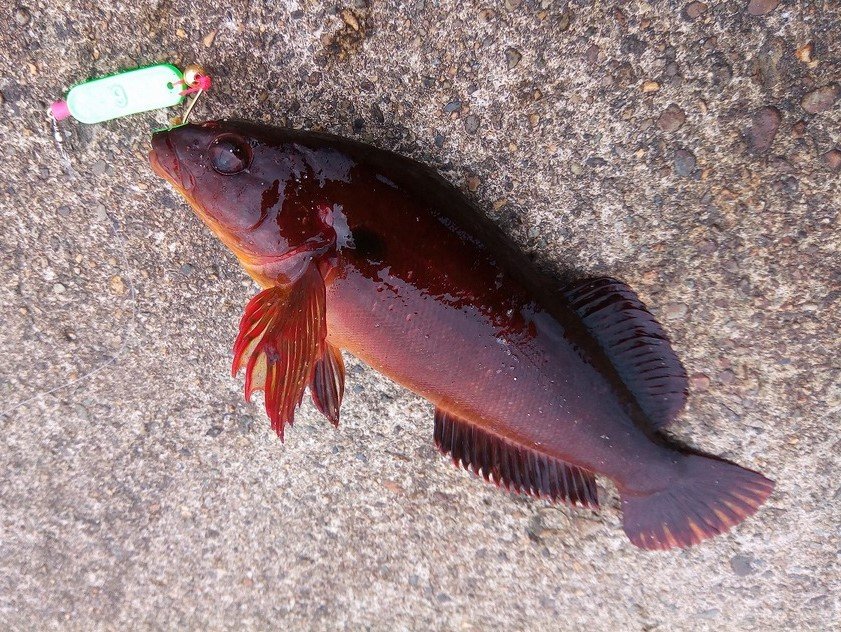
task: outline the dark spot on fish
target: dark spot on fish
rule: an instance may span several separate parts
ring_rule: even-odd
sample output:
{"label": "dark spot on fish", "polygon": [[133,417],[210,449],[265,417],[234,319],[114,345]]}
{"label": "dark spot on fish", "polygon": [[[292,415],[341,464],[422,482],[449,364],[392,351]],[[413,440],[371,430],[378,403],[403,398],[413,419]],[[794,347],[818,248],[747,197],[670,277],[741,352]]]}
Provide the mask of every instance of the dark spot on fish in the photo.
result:
{"label": "dark spot on fish", "polygon": [[385,244],[381,237],[373,231],[364,227],[360,227],[352,230],[352,236],[355,249],[358,255],[372,262],[379,262],[383,261],[385,253]]}

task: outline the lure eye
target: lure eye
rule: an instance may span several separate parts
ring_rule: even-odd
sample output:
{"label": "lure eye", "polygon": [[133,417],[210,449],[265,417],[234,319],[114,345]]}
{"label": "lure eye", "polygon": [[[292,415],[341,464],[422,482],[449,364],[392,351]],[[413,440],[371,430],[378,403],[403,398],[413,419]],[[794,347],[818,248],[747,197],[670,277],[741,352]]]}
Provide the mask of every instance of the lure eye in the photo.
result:
{"label": "lure eye", "polygon": [[248,143],[238,136],[231,134],[224,134],[215,138],[210,145],[208,150],[211,164],[214,170],[223,175],[233,175],[241,172],[250,166],[252,159],[252,152]]}

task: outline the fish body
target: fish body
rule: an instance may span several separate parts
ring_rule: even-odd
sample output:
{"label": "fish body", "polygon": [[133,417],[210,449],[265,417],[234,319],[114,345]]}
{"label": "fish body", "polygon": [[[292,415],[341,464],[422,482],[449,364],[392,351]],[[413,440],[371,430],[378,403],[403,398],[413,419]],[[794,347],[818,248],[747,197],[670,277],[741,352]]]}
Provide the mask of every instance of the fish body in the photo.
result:
{"label": "fish body", "polygon": [[430,169],[405,157],[340,137],[224,121],[178,128],[153,136],[152,166],[191,202],[193,208],[240,260],[246,271],[265,289],[246,309],[235,349],[234,369],[246,368],[246,393],[263,388],[268,415],[281,436],[308,385],[319,408],[336,424],[344,385],[341,348],[435,404],[434,437],[439,448],[464,466],[509,489],[593,508],[598,506],[594,473],[613,479],[622,497],[625,531],[634,543],[646,549],[685,546],[726,530],[758,509],[774,485],[761,475],[717,459],[674,448],[657,431],[675,418],[685,401],[686,376],[663,331],[629,287],[613,278],[597,278],[563,284],[543,273],[454,187]]}
{"label": "fish body", "polygon": [[328,339],[443,409],[527,447],[621,481],[631,481],[640,462],[648,468],[671,452],[654,445],[631,420],[633,400],[623,399],[625,390],[614,371],[600,371],[598,364],[608,365],[586,330],[573,326],[578,319],[562,296],[560,284],[552,283],[439,175],[408,160],[343,139],[310,134],[295,143],[307,145],[308,167],[316,174],[320,164],[342,162],[347,165],[346,173],[318,191],[349,233],[327,280]]}

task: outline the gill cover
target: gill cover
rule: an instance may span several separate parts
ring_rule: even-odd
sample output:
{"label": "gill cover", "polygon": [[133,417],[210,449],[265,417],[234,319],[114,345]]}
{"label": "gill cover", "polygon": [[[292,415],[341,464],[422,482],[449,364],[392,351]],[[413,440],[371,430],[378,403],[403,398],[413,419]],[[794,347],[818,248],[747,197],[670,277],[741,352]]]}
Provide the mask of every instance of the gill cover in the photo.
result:
{"label": "gill cover", "polygon": [[[237,256],[264,287],[270,282],[261,266],[286,259],[300,273],[301,261],[290,261],[301,253],[311,259],[325,254],[335,242],[335,232],[323,221],[321,183],[308,163],[306,154],[297,143],[272,135],[268,129],[252,124],[235,121],[213,121],[200,124],[189,124],[153,134],[150,160],[155,171],[171,183],[189,202],[197,214]],[[284,274],[283,266],[274,265],[268,274]]]}

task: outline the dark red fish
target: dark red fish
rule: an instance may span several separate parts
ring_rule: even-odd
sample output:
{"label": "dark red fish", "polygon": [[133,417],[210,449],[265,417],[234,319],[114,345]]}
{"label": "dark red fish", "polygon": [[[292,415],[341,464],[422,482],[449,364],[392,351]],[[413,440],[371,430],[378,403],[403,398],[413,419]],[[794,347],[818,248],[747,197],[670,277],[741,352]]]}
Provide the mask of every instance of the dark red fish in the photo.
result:
{"label": "dark red fish", "polygon": [[246,307],[234,349],[234,372],[246,368],[246,395],[264,389],[266,411],[281,438],[308,386],[316,406],[336,425],[344,387],[343,348],[435,404],[434,440],[457,463],[510,490],[590,508],[598,507],[595,473],[612,478],[621,495],[625,532],[635,545],[652,550],[687,546],[727,530],[753,514],[773,489],[773,483],[761,475],[728,462],[671,446],[657,431],[673,421],[686,401],[686,376],[661,327],[627,285],[612,278],[589,278],[565,286],[541,274],[511,241],[438,174],[412,160],[353,141],[323,134],[272,128],[244,122],[221,121],[180,127],[153,135],[151,163],[191,204],[199,216],[237,256],[245,269],[264,289]]}

